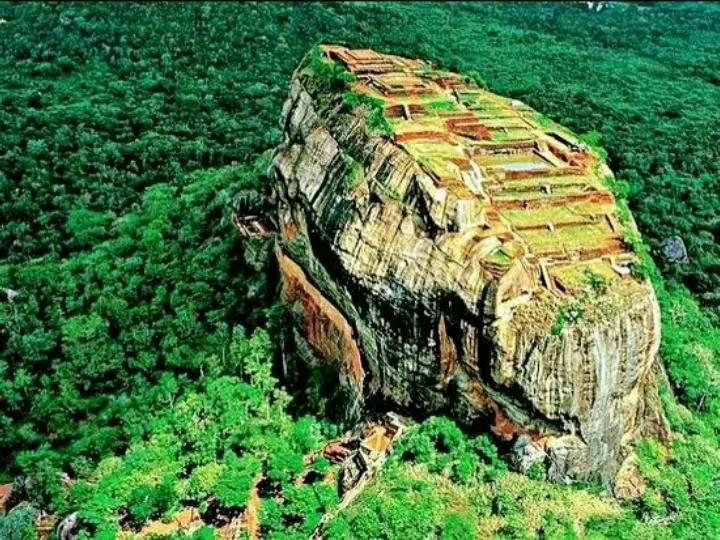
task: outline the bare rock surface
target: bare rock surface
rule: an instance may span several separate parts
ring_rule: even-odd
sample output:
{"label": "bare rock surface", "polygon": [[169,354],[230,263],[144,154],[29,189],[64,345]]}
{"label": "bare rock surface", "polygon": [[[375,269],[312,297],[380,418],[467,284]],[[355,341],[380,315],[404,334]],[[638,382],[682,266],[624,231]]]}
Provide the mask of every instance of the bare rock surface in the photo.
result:
{"label": "bare rock surface", "polygon": [[322,361],[335,364],[352,401],[347,413],[359,417],[371,397],[424,415],[447,413],[466,424],[487,423],[496,435],[510,442],[520,440],[525,464],[542,460],[550,479],[601,478],[610,483],[642,435],[667,436],[667,426],[658,400],[655,373],[660,334],[659,308],[651,284],[630,271],[637,258],[622,237],[635,223],[621,220],[605,178],[612,174],[604,163],[572,134],[521,103],[484,91],[472,81],[417,60],[328,46],[304,61],[294,75],[284,111],[284,141],[274,154],[270,171],[276,182],[280,239],[277,248],[285,300],[301,306],[303,333]]}

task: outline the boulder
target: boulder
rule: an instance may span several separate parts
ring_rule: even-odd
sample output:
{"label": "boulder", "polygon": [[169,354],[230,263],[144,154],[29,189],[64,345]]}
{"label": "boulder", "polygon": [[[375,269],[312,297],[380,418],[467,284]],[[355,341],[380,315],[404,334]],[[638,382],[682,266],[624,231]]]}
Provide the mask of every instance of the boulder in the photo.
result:
{"label": "boulder", "polygon": [[526,475],[534,465],[538,465],[545,469],[547,454],[540,445],[536,444],[529,435],[523,434],[518,437],[512,448],[513,461],[516,469]]}
{"label": "boulder", "polygon": [[638,257],[621,238],[635,223],[620,218],[613,195],[602,179],[612,174],[604,163],[564,129],[538,121],[539,115],[478,87],[474,82],[419,60],[326,45],[305,59],[294,75],[283,113],[284,141],[274,153],[269,171],[276,192],[279,235],[276,251],[283,285],[282,298],[300,307],[302,333],[321,361],[334,365],[348,397],[347,418],[360,419],[369,403],[381,403],[421,416],[448,412],[465,424],[484,423],[503,440],[521,440],[521,463],[544,462],[551,480],[602,478],[609,485],[639,437],[667,433],[654,376],[660,337],[659,307],[650,281],[612,268],[616,259],[631,265]]}
{"label": "boulder", "polygon": [[686,247],[681,237],[677,236],[672,236],[663,241],[660,246],[662,256],[666,261],[673,262],[688,262],[688,256]]}
{"label": "boulder", "polygon": [[13,484],[9,483],[7,484],[0,485],[0,515],[6,514],[9,509],[8,506],[12,496],[13,492]]}
{"label": "boulder", "polygon": [[616,476],[613,492],[617,498],[627,500],[635,500],[642,496],[647,487],[639,472],[637,458],[637,456],[633,453],[626,458]]}
{"label": "boulder", "polygon": [[57,535],[59,540],[73,540],[76,536],[76,530],[78,526],[79,516],[78,512],[73,512],[62,519],[57,528]]}

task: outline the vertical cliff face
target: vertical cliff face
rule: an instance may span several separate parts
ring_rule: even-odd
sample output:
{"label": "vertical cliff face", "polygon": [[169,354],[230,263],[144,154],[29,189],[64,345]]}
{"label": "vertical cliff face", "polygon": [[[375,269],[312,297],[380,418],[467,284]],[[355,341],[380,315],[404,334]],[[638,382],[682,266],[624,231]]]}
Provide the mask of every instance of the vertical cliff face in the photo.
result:
{"label": "vertical cliff face", "polygon": [[423,414],[448,413],[465,423],[485,421],[498,436],[513,442],[523,467],[540,460],[552,479],[599,477],[612,480],[640,435],[664,435],[667,427],[658,402],[655,374],[660,327],[658,306],[650,283],[629,272],[636,256],[622,238],[635,227],[630,218],[620,216],[604,180],[611,171],[568,131],[548,121],[521,103],[488,93],[469,80],[420,61],[339,47],[324,47],[298,67],[283,113],[285,139],[274,155],[270,170],[276,181],[281,239],[276,250],[283,280],[283,298],[301,306],[304,335],[322,361],[333,363],[354,397],[349,411],[360,415],[365,401],[374,396]]}

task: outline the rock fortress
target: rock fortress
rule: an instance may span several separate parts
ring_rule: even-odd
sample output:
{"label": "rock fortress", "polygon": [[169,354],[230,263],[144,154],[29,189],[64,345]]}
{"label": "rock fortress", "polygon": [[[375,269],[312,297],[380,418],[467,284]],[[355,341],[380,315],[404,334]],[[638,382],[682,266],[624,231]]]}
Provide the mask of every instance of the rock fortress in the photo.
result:
{"label": "rock fortress", "polygon": [[334,365],[348,396],[347,416],[358,418],[373,403],[423,415],[448,414],[468,426],[484,425],[512,448],[523,470],[538,462],[553,481],[600,478],[610,487],[633,467],[633,444],[644,435],[667,437],[667,427],[658,398],[659,309],[651,283],[632,269],[638,259],[627,237],[637,229],[630,215],[620,209],[611,190],[612,173],[595,150],[524,103],[488,92],[475,78],[445,71],[425,61],[325,44],[308,55],[295,72],[283,114],[284,141],[275,152],[270,167],[276,193],[279,236],[276,251],[281,273],[283,299],[299,308],[302,334],[315,352],[309,361]]}

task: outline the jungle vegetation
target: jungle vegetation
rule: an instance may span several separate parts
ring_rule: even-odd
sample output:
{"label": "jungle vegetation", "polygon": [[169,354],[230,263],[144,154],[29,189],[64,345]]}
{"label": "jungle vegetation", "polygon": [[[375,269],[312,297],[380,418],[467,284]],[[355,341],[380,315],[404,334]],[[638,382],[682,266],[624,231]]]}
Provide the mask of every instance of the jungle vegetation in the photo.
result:
{"label": "jungle vegetation", "polygon": [[[289,314],[278,303],[269,242],[240,240],[229,219],[238,194],[262,211],[269,181],[264,175],[269,150],[280,141],[279,115],[292,72],[313,44],[331,42],[426,58],[449,70],[472,74],[494,92],[517,98],[602,146],[649,248],[647,271],[655,283],[663,316],[662,358],[670,379],[662,397],[676,436],[669,450],[649,439],[639,447],[641,473],[649,488],[640,501],[620,504],[601,496],[601,486],[556,486],[511,472],[488,437],[465,435],[448,419],[432,418],[411,429],[375,485],[329,522],[328,538],[470,538],[484,533],[502,538],[720,538],[718,367],[720,344],[720,7],[710,3],[618,3],[597,13],[582,3],[79,3],[0,3],[0,286],[6,291],[0,303],[0,481],[15,481],[15,499],[29,501],[0,519],[0,538],[33,539],[38,511],[61,517],[77,510],[81,538],[115,538],[121,530],[132,533],[189,505],[198,509],[211,525],[195,533],[196,538],[213,538],[225,521],[248,506],[248,487],[258,475],[267,478],[259,495],[258,518],[263,538],[307,538],[323,514],[337,507],[337,495],[328,482],[336,472],[323,459],[304,460],[339,429],[284,391],[271,366]],[[660,254],[660,242],[676,234],[685,240],[689,261],[670,262]]]}

